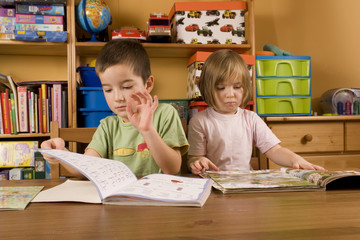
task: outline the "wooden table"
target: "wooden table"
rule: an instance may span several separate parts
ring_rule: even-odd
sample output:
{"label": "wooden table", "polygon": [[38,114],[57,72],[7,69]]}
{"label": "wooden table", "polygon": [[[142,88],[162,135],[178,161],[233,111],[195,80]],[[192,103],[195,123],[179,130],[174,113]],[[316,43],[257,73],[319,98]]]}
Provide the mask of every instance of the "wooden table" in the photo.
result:
{"label": "wooden table", "polygon": [[[30,203],[24,211],[4,211],[0,213],[0,239],[60,239],[64,240],[81,239],[177,239],[273,239],[334,239],[338,240],[349,239],[360,239],[360,190],[342,190],[340,191],[313,192],[259,193],[233,194],[224,195],[219,192],[213,192],[203,208],[182,207],[157,207],[123,206],[77,203]],[[57,185],[65,180],[40,180],[0,181],[0,186],[42,185],[47,188]]]}

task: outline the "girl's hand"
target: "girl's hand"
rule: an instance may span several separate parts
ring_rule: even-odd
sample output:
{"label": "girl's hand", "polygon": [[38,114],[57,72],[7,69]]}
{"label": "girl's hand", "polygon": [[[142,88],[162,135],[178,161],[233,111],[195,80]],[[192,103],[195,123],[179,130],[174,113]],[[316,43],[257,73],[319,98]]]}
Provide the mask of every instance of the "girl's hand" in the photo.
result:
{"label": "girl's hand", "polygon": [[295,169],[300,169],[311,170],[322,171],[326,171],[326,169],[320,166],[316,165],[313,164],[309,162],[304,159],[304,161],[301,160],[292,164],[294,165],[292,167]]}
{"label": "girl's hand", "polygon": [[144,92],[136,92],[130,95],[131,99],[133,100],[135,104],[134,103],[135,112],[132,106],[132,105],[129,101],[127,104],[126,110],[128,117],[129,120],[140,133],[148,131],[149,129],[153,127],[152,120],[153,122],[153,115],[158,105],[158,100],[157,96],[154,96],[154,103],[151,95],[146,91],[142,91]]}
{"label": "girl's hand", "polygon": [[200,174],[204,171],[211,169],[217,171],[219,171],[219,168],[207,158],[205,157],[190,157],[189,160],[189,167],[190,167],[193,174]]}
{"label": "girl's hand", "polygon": [[[47,140],[41,143],[41,148],[46,149],[52,149],[67,150],[65,147],[65,141],[61,138],[54,138]],[[55,158],[51,157],[47,155],[43,154],[44,159],[50,163],[51,164],[56,164],[60,162],[60,161]]]}

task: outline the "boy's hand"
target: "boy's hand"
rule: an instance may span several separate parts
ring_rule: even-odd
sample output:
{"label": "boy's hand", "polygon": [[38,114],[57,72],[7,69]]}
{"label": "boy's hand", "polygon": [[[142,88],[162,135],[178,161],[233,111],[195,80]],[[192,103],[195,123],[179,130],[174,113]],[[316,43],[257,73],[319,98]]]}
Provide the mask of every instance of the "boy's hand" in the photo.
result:
{"label": "boy's hand", "polygon": [[131,103],[128,102],[127,105],[126,110],[128,117],[129,120],[140,133],[148,131],[149,129],[153,127],[153,115],[158,105],[158,100],[157,96],[154,96],[154,103],[151,95],[146,91],[142,91],[144,92],[136,92],[130,95],[135,104],[134,107],[136,111],[133,110]]}
{"label": "boy's hand", "polygon": [[[67,150],[65,147],[65,143],[63,139],[61,138],[53,138],[48,140],[47,140],[41,143],[41,148],[46,149],[54,149]],[[43,154],[44,159],[47,161],[51,164],[56,164],[60,162],[60,161],[55,158],[51,157],[47,155]]]}
{"label": "boy's hand", "polygon": [[205,157],[190,157],[189,162],[189,167],[190,167],[193,174],[200,174],[204,171],[211,169],[217,171],[219,171],[219,168],[207,158]]}

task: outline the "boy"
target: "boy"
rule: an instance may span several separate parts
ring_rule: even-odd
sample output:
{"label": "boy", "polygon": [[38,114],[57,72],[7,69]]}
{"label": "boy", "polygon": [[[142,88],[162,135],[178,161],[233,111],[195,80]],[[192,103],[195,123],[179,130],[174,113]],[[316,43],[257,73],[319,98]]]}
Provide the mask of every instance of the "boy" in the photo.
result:
{"label": "boy", "polygon": [[[98,55],[96,63],[96,71],[101,81],[105,98],[109,107],[116,115],[108,117],[102,120],[84,154],[116,160],[124,162],[137,176],[143,176],[153,173],[177,174],[180,170],[181,164],[181,155],[186,153],[189,147],[177,112],[170,104],[159,104],[156,95],[153,100],[150,93],[154,86],[154,78],[151,74],[150,61],[146,52],[140,43],[129,40],[112,40],[105,45]],[[65,149],[63,139],[56,138],[45,141],[41,144],[41,148],[48,148]],[[65,168],[78,177],[83,178],[83,174],[64,164]],[[58,163],[54,158],[44,157],[51,163]]]}

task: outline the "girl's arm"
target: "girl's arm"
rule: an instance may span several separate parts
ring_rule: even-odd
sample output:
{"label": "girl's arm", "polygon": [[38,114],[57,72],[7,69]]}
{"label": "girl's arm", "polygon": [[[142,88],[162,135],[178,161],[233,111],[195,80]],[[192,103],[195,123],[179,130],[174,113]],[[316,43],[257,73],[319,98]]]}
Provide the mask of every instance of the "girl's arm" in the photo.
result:
{"label": "girl's arm", "polygon": [[297,169],[317,170],[324,171],[326,170],[322,167],[317,165],[311,164],[311,163],[307,161],[299,155],[286,148],[283,147],[278,144],[277,144],[265,153],[266,157],[273,161],[275,163],[282,166]]}

